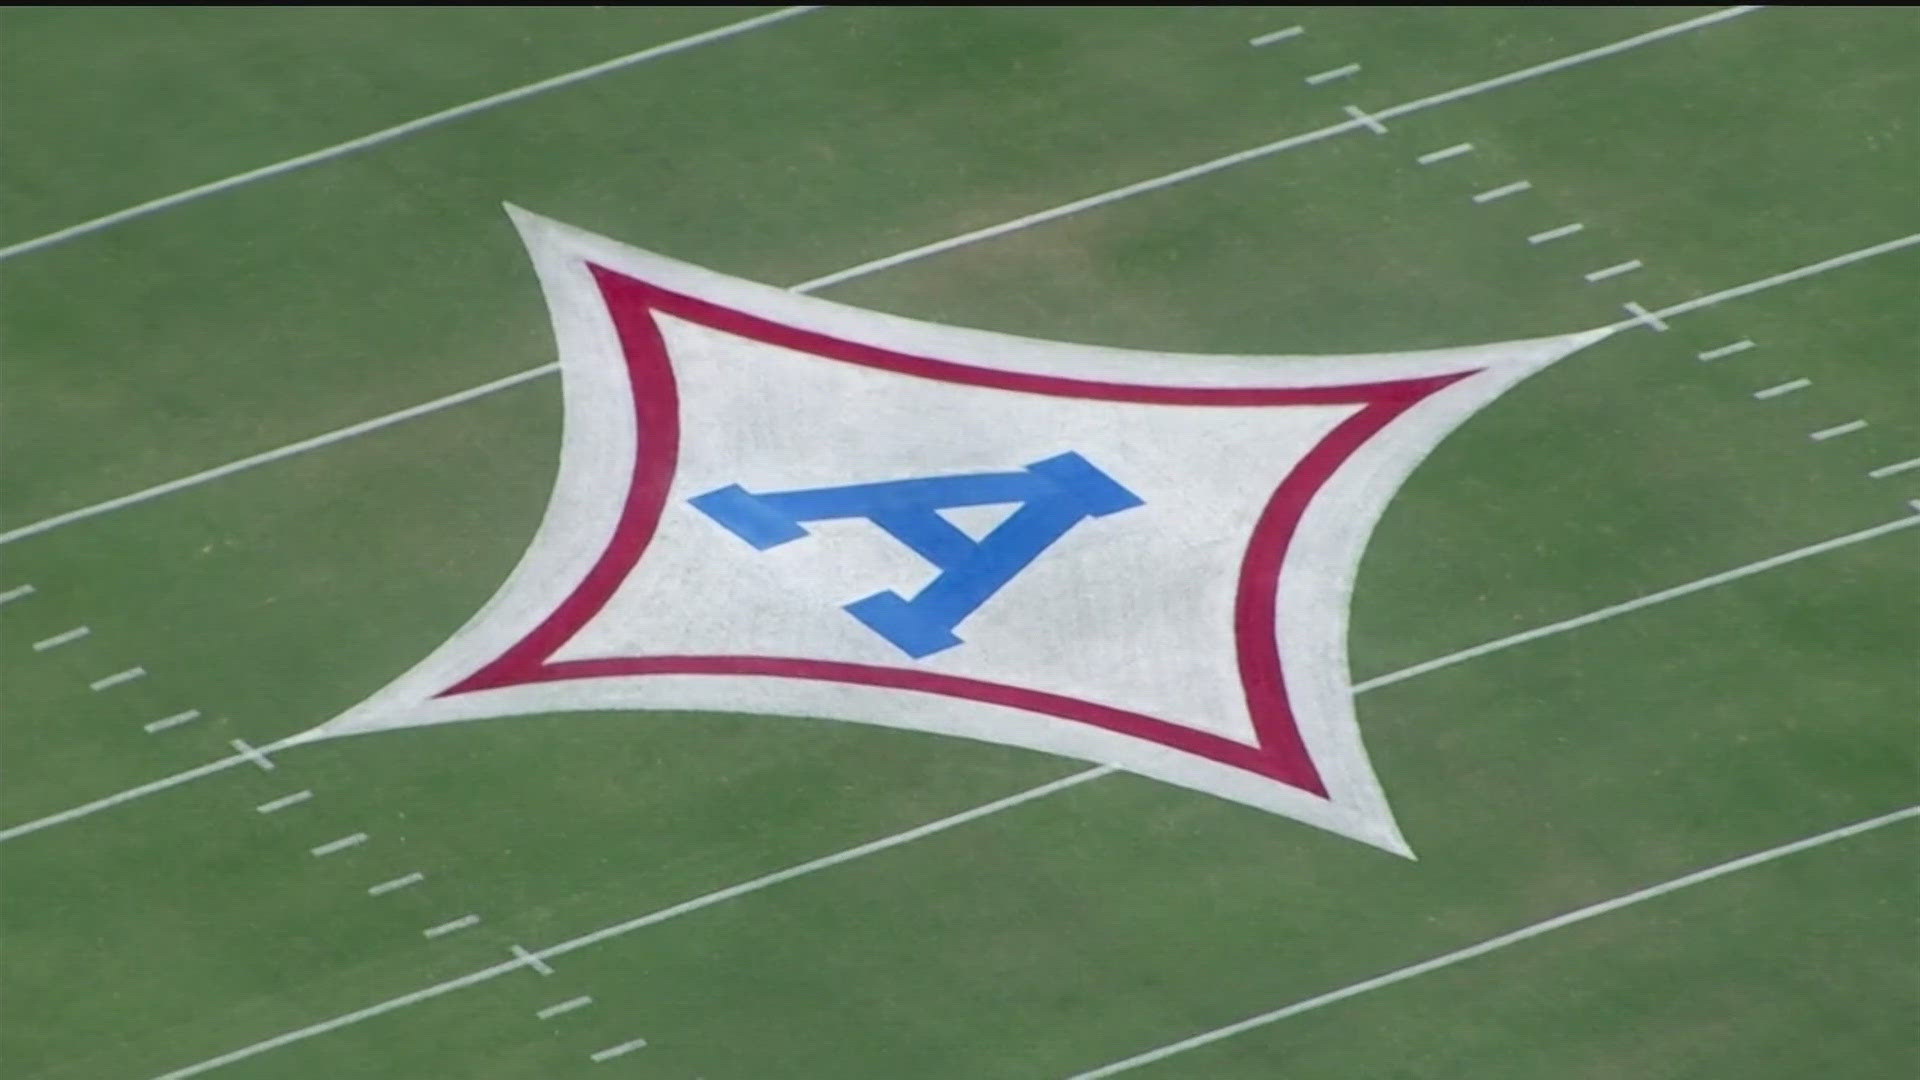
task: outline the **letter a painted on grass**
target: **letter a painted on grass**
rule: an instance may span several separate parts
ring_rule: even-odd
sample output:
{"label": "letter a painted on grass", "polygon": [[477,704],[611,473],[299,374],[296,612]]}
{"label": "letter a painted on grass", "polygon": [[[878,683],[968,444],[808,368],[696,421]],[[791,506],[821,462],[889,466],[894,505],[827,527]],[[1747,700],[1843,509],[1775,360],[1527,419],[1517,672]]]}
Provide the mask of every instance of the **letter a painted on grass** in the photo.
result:
{"label": "letter a painted on grass", "polygon": [[[1020,472],[953,475],[752,495],[735,483],[693,498],[690,503],[759,551],[807,536],[801,522],[853,518],[867,519],[943,572],[910,600],[885,590],[845,605],[845,610],[909,656],[917,659],[962,643],[953,628],[1082,520],[1141,505],[1141,500],[1074,452],[1032,463]],[[1018,503],[1021,508],[978,543],[937,512],[947,508]]]}
{"label": "letter a painted on grass", "polygon": [[1101,762],[1407,854],[1355,719],[1345,642],[1349,603],[1364,543],[1394,492],[1443,436],[1530,374],[1605,335],[1603,331],[1456,349],[1358,356],[1213,356],[1139,352],[1035,340],[900,319],[721,275],[514,210],[550,308],[561,362],[565,421],[555,490],[523,559],[480,612],[403,676],[302,739],[460,720],[571,710],[691,710],[823,717],[953,735]]}

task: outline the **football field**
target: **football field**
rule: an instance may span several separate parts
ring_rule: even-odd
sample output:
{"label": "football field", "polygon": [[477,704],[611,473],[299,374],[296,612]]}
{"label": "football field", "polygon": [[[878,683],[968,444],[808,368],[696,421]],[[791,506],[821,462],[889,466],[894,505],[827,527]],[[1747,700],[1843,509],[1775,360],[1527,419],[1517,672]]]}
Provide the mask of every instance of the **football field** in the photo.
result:
{"label": "football field", "polygon": [[[604,8],[0,9],[0,1077],[57,1080],[420,1078],[1426,1080],[1905,1079],[1920,1060],[1920,11],[1902,8]],[[1043,339],[1181,353],[1357,355],[1618,329],[1496,400],[1428,456],[1390,504],[1360,563],[1348,637],[1359,728],[1415,861],[1250,807],[1083,761],[931,734],[789,716],[611,711],[491,719],[278,746],[362,701],[449,638],[513,570],[549,503],[562,436],[553,324],[504,203],[720,272],[867,309]]]}

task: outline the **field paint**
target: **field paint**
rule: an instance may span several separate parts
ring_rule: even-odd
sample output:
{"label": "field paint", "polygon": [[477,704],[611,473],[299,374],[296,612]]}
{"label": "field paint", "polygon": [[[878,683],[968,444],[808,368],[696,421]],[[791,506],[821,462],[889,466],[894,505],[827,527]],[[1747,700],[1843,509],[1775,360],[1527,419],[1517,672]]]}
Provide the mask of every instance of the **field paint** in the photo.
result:
{"label": "field paint", "polygon": [[364,844],[369,838],[367,833],[359,832],[322,844],[311,849],[311,854],[316,857],[322,857]]}
{"label": "field paint", "polygon": [[[872,841],[731,886],[558,944],[534,953],[544,959],[562,955],[624,933],[684,915],[761,889],[882,851],[1056,793],[1060,790],[1118,771],[1110,766],[1098,766]],[[515,958],[305,1027],[294,1030],[158,1076],[154,1080],[180,1080],[378,1016],[522,969],[525,962]]]}
{"label": "field paint", "polygon": [[32,648],[34,652],[43,652],[88,636],[91,632],[89,627],[82,625],[61,633],[33,643]]}
{"label": "field paint", "polygon": [[1356,106],[1349,104],[1342,107],[1350,117],[1364,125],[1376,134],[1383,135],[1388,133],[1388,129],[1374,117],[1368,114]]}
{"label": "field paint", "polygon": [[28,583],[0,592],[0,604],[5,604],[32,594],[36,591],[35,586]]}
{"label": "field paint", "polygon": [[[793,291],[806,293],[951,250],[1021,230],[1333,137],[1363,126],[1350,120],[1274,141],[1003,222],[872,260],[792,286]],[[469,401],[559,371],[558,363],[549,363],[424,403],[180,478],[0,533],[0,545],[138,503]],[[1570,68],[1758,10],[1754,5],[1726,8],[1605,45],[1375,112],[1375,119],[1385,121]]]}
{"label": "field paint", "polygon": [[545,1020],[592,1004],[594,999],[590,996],[582,995],[538,1010],[535,1015],[538,1019]]}
{"label": "field paint", "polygon": [[371,896],[380,896],[422,882],[425,875],[416,871],[375,885],[368,888],[367,893]]}
{"label": "field paint", "polygon": [[252,747],[242,739],[230,739],[230,744],[243,757],[265,771],[271,771],[276,767],[263,751]]}
{"label": "field paint", "polygon": [[170,715],[143,725],[143,729],[149,733],[157,733],[187,723],[202,716],[199,710],[193,709]]}
{"label": "field paint", "polygon": [[275,799],[257,806],[256,811],[262,814],[272,813],[308,800],[313,796],[311,790],[303,790]]}
{"label": "field paint", "polygon": [[1811,380],[1803,377],[1769,387],[1754,393],[1753,398],[1760,400],[1767,400],[1773,398],[1805,388],[1811,385]]}
{"label": "field paint", "polygon": [[1765,290],[1773,287],[1920,244],[1920,233],[1912,234],[1850,252],[1762,279],[1683,302],[1657,311],[1662,318],[1679,315]]}
{"label": "field paint", "polygon": [[1825,441],[1830,439],[1859,431],[1867,427],[1869,423],[1861,418],[1823,429],[1810,433],[1809,438],[1814,441]]}
{"label": "field paint", "polygon": [[1669,325],[1655,314],[1649,311],[1637,302],[1629,301],[1622,305],[1628,312],[1635,316],[1635,320],[1648,326],[1656,332],[1664,332],[1669,329]]}
{"label": "field paint", "polygon": [[1421,165],[1429,165],[1471,152],[1475,148],[1471,142],[1463,142],[1438,150],[1423,154],[1416,158],[1417,163]]}
{"label": "field paint", "polygon": [[1762,864],[1920,816],[1920,804],[1724,862],[1658,884],[1571,911],[1418,963],[1184,1039],[1074,1076],[1070,1080],[1098,1080],[1306,1012],[1490,953],[1544,934]]}
{"label": "field paint", "polygon": [[144,667],[135,666],[90,682],[89,686],[92,691],[99,692],[144,677],[147,673]]}
{"label": "field paint", "polygon": [[503,390],[558,371],[558,362],[529,369],[417,405],[244,458],[136,492],[35,522],[0,534],[0,545],[45,532],[60,526],[132,505],[274,461],[300,454]]}
{"label": "field paint", "polygon": [[1461,650],[1356,684],[1354,693],[1362,693],[1513,646],[1588,625],[1843,547],[1920,524],[1920,515],[1908,515],[1900,518],[1787,552],[1622,603]]}
{"label": "field paint", "polygon": [[1893,475],[1920,467],[1920,457],[1914,458],[1873,469],[1867,475],[1871,478],[1878,479]]}
{"label": "field paint", "polygon": [[551,976],[555,970],[538,956],[515,944],[510,951],[524,963],[543,976]]}
{"label": "field paint", "polygon": [[1298,24],[1286,28],[1258,36],[1249,40],[1249,46],[1260,47],[1296,37],[1304,33],[1304,28]]}
{"label": "field paint", "polygon": [[334,145],[142,203],[0,249],[0,261],[37,250],[201,198],[357,152],[410,135],[421,130],[745,32],[817,9],[811,6],[785,8],[657,45],[437,112]]}
{"label": "field paint", "polygon": [[1342,66],[1313,74],[1306,77],[1304,81],[1309,85],[1318,85],[1331,81],[1351,76],[1361,71],[1361,65],[1357,63],[1350,63]]}
{"label": "field paint", "polygon": [[1644,264],[1640,259],[1633,259],[1593,271],[1584,275],[1585,280],[1590,283],[1598,282],[1643,268]]}
{"label": "field paint", "polygon": [[0,830],[0,843],[62,823],[84,817],[126,802],[201,778],[248,761],[252,755],[248,753],[237,754],[217,760],[62,811]]}
{"label": "field paint", "polygon": [[597,1063],[612,1059],[638,1049],[644,1048],[647,1044],[645,1039],[634,1039],[627,1042],[595,1052],[589,1055],[591,1060]]}
{"label": "field paint", "polygon": [[1702,352],[1696,355],[1700,361],[1713,361],[1748,350],[1756,346],[1751,339],[1743,339],[1729,344]]}
{"label": "field paint", "polygon": [[1472,201],[1477,204],[1483,204],[1515,194],[1530,190],[1532,186],[1530,181],[1521,180],[1480,192],[1472,196]]}
{"label": "field paint", "polygon": [[463,916],[426,929],[422,931],[423,936],[430,939],[435,938],[477,925],[481,921],[479,916],[471,913]]}
{"label": "field paint", "polygon": [[1531,245],[1536,245],[1575,234],[1584,230],[1584,224],[1576,222],[1530,235],[1527,242]]}

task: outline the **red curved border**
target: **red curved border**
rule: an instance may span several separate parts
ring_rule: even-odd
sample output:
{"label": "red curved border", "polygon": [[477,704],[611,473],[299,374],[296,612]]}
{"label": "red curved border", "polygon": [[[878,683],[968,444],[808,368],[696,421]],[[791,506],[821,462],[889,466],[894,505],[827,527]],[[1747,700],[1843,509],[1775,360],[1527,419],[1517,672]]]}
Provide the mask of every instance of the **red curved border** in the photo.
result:
{"label": "red curved border", "polygon": [[[621,517],[609,545],[574,590],[528,635],[437,697],[566,679],[662,674],[751,675],[854,683],[958,697],[1077,721],[1154,742],[1262,775],[1324,798],[1327,789],[1305,745],[1290,707],[1274,630],[1279,572],[1304,511],[1320,488],[1356,449],[1415,403],[1473,373],[1323,387],[1258,389],[1144,386],[1000,371],[904,354],[780,324],[653,285],[596,265],[589,266],[617,330],[626,361],[640,444]],[[673,370],[653,313],[660,312],[749,339],[826,358],[906,375],[1023,393],[1147,404],[1226,406],[1358,404],[1364,407],[1341,423],[1305,456],[1274,491],[1256,524],[1242,562],[1235,606],[1236,657],[1258,747],[1127,710],[1015,686],[919,670],[796,658],[692,655],[611,658],[550,662],[551,656],[601,610],[639,561],[655,532],[677,464],[680,418]]]}

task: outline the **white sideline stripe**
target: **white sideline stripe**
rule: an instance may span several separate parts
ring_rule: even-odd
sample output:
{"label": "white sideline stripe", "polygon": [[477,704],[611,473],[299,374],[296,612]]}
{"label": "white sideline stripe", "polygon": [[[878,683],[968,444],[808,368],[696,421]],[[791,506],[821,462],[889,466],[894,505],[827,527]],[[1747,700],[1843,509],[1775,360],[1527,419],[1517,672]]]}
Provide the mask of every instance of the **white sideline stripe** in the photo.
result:
{"label": "white sideline stripe", "polygon": [[[1003,222],[860,264],[792,286],[792,291],[806,293],[967,245],[1001,236],[1316,142],[1360,127],[1359,121],[1348,121],[1278,140]],[[0,545],[131,505],[449,407],[558,371],[559,363],[550,363],[392,413],[93,505],[0,533]],[[1753,5],[1723,9],[1595,48],[1375,112],[1375,119],[1385,121],[1597,60],[1757,10]]]}
{"label": "white sideline stripe", "polygon": [[199,710],[193,709],[170,715],[143,725],[143,729],[149,733],[158,733],[186,723],[199,718],[201,714]]}
{"label": "white sideline stripe", "polygon": [[1697,354],[1699,361],[1713,361],[1748,350],[1756,346],[1751,339],[1743,339],[1727,345],[1708,350]]}
{"label": "white sideline stripe", "polygon": [[99,692],[144,677],[147,673],[144,667],[136,666],[90,682],[89,686],[92,691]]}
{"label": "white sideline stripe", "polygon": [[592,1004],[593,1000],[591,996],[582,995],[538,1010],[535,1015],[538,1019],[545,1020]]}
{"label": "white sideline stripe", "polygon": [[35,586],[28,584],[24,584],[0,593],[0,605],[5,604],[32,594],[36,591]]}
{"label": "white sideline stripe", "polygon": [[1,261],[210,195],[367,149],[433,126],[734,35],[814,10],[814,7],[790,7],[671,41],[437,112],[328,147],[132,206],[0,249]]}
{"label": "white sideline stripe", "polygon": [[1809,438],[1814,441],[1824,441],[1862,430],[1868,426],[1868,422],[1861,418],[1810,433]]}
{"label": "white sideline stripe", "polygon": [[556,362],[526,370],[427,402],[244,458],[136,492],[35,522],[0,534],[0,545],[45,532],[54,528],[145,501],[264,464],[299,454],[500,391],[557,371],[560,365]]}
{"label": "white sideline stripe", "polygon": [[[731,886],[561,943],[535,953],[544,959],[562,955],[624,933],[652,925],[915,840],[1044,797],[1071,786],[1119,771],[1113,766],[1097,766],[919,826]],[[163,1074],[154,1080],[182,1080],[286,1045],[335,1030],[516,971],[526,966],[516,958],[296,1030]]]}
{"label": "white sideline stripe", "polygon": [[[438,937],[477,925],[481,921],[479,916],[471,913],[463,916],[426,929],[422,931],[423,936],[430,939]],[[516,961],[517,966],[524,961]]]}
{"label": "white sideline stripe", "polygon": [[322,857],[363,844],[369,839],[368,834],[359,832],[322,844],[311,849],[311,854],[316,857]]}
{"label": "white sideline stripe", "polygon": [[1472,201],[1477,204],[1483,204],[1515,194],[1530,190],[1532,186],[1530,181],[1522,180],[1504,185],[1478,193],[1472,196]]}
{"label": "white sideline stripe", "polygon": [[590,1059],[597,1063],[612,1059],[638,1049],[644,1048],[647,1044],[646,1040],[642,1038],[631,1040],[627,1042],[595,1052],[589,1055]]}
{"label": "white sideline stripe", "polygon": [[1249,46],[1259,47],[1296,37],[1304,33],[1304,28],[1299,25],[1295,25],[1258,36],[1249,40]]}
{"label": "white sideline stripe", "polygon": [[542,976],[551,976],[555,970],[538,956],[530,952],[516,943],[510,951],[526,965],[531,967]]}
{"label": "white sideline stripe", "polygon": [[367,893],[371,896],[378,896],[422,882],[425,875],[417,871],[375,885],[368,888]]}
{"label": "white sideline stripe", "polygon": [[43,652],[59,646],[88,636],[91,632],[89,627],[82,625],[61,633],[33,643],[32,648],[34,652]]}
{"label": "white sideline stripe", "polygon": [[1643,268],[1644,264],[1640,259],[1633,259],[1593,271],[1584,275],[1585,280],[1590,283],[1594,283],[1637,270]]}
{"label": "white sideline stripe", "polygon": [[1576,222],[1559,227],[1530,235],[1527,242],[1531,245],[1536,245],[1575,234],[1582,231],[1584,227],[1583,223]]}
{"label": "white sideline stripe", "polygon": [[242,739],[233,739],[229,742],[242,757],[266,771],[271,771],[276,767],[263,751],[252,747]]}
{"label": "white sideline stripe", "polygon": [[1343,111],[1352,118],[1364,125],[1376,134],[1383,135],[1388,133],[1388,129],[1375,118],[1354,105],[1350,104],[1343,106]]}
{"label": "white sideline stripe", "polygon": [[312,797],[312,790],[302,790],[259,805],[255,809],[262,814],[270,814],[308,800]]}
{"label": "white sideline stripe", "polygon": [[1471,142],[1463,142],[1418,156],[1416,160],[1419,165],[1429,165],[1471,152],[1475,148]]}
{"label": "white sideline stripe", "polygon": [[1305,78],[1305,83],[1309,85],[1318,85],[1358,73],[1361,69],[1361,65],[1357,63],[1350,63],[1345,65],[1310,75]]}
{"label": "white sideline stripe", "polygon": [[1878,479],[1893,475],[1920,467],[1920,457],[1876,468],[1870,471],[1867,475],[1871,478]]}
{"label": "white sideline stripe", "polygon": [[1843,547],[1920,524],[1920,514],[1914,514],[1797,549],[1606,608],[1497,639],[1355,684],[1354,693],[1361,693],[1398,682],[1486,654],[1598,622]]}
{"label": "white sideline stripe", "polygon": [[1754,392],[1753,397],[1758,400],[1766,400],[1802,389],[1812,385],[1811,380],[1803,377],[1795,379]]}
{"label": "white sideline stripe", "polygon": [[1637,891],[1583,907],[1418,963],[1227,1025],[1074,1076],[1069,1080],[1100,1080],[1238,1034],[1474,958],[1547,933],[1768,862],[1919,816],[1920,804],[1708,867]]}
{"label": "white sideline stripe", "polygon": [[1669,328],[1668,324],[1657,315],[1649,311],[1637,302],[1630,301],[1623,304],[1624,308],[1635,316],[1635,321],[1649,325],[1655,332],[1666,332]]}

